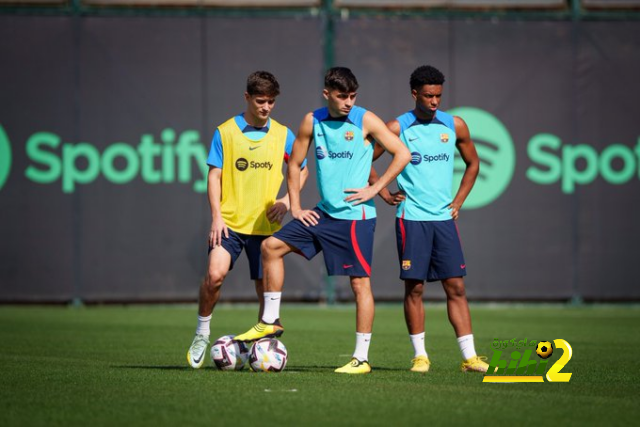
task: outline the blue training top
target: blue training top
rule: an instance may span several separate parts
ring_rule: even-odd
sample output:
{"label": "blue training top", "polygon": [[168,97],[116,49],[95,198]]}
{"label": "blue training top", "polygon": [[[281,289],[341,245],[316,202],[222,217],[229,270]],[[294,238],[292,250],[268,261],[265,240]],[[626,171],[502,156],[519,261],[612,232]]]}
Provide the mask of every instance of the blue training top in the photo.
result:
{"label": "blue training top", "polygon": [[456,136],[453,116],[437,109],[434,119],[427,121],[420,121],[412,110],[397,118],[401,128],[400,137],[411,153],[411,161],[397,177],[398,188],[406,193],[406,200],[397,206],[397,217],[417,221],[439,221],[451,219],[450,211],[448,207],[452,201],[452,187]]}
{"label": "blue training top", "polygon": [[343,201],[350,194],[343,191],[347,189],[359,189],[367,186],[373,157],[373,145],[364,139],[362,125],[363,117],[367,110],[354,105],[347,116],[336,118],[331,117],[327,107],[315,110],[313,114],[313,137],[315,145],[317,184],[321,199],[318,206],[321,210],[332,217],[339,219],[356,220],[376,218],[375,204],[372,200],[354,206],[352,202]]}

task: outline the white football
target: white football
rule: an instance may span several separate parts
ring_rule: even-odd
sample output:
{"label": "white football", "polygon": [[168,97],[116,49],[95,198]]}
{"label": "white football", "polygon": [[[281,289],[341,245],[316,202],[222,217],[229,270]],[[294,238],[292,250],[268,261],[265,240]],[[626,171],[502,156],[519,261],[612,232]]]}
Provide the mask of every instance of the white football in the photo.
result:
{"label": "white football", "polygon": [[249,357],[249,351],[244,342],[233,341],[234,335],[226,335],[217,339],[211,348],[211,357],[214,364],[219,370],[242,370]]}
{"label": "white football", "polygon": [[282,342],[274,338],[264,338],[257,341],[252,345],[249,358],[251,369],[256,372],[280,372],[285,369],[287,363],[288,357],[287,349]]}

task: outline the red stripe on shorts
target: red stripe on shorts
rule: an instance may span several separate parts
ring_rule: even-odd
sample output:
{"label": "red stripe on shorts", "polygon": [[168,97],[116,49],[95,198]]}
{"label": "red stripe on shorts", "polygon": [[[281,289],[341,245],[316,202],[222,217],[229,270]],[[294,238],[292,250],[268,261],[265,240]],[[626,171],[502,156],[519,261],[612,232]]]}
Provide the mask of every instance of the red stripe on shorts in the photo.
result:
{"label": "red stripe on shorts", "polygon": [[371,274],[371,268],[364,257],[360,249],[357,241],[356,228],[356,220],[353,220],[351,227],[351,236],[352,246],[358,260],[365,270],[365,271],[369,277]]}
{"label": "red stripe on shorts", "polygon": [[406,240],[406,234],[404,224],[402,216],[400,219],[399,217],[399,222],[401,235],[402,245],[402,252],[404,255]]}

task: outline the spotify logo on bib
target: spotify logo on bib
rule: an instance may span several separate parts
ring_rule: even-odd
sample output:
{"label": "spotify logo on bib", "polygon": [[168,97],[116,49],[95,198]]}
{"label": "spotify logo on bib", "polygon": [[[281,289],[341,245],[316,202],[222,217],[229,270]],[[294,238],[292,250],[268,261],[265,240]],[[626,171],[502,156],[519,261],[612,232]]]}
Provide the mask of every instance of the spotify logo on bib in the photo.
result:
{"label": "spotify logo on bib", "polygon": [[2,126],[0,124],[0,190],[2,189],[8,177],[10,170],[12,157],[11,156],[11,147],[7,136]]}
{"label": "spotify logo on bib", "polygon": [[[511,136],[505,126],[493,115],[480,109],[471,107],[459,107],[448,111],[448,113],[460,117],[466,122],[480,159],[480,172],[473,188],[463,205],[463,209],[471,209],[486,206],[498,198],[507,188],[512,178],[515,168],[515,150]],[[454,182],[453,195],[457,192],[465,169],[465,165],[457,151],[454,163]]]}

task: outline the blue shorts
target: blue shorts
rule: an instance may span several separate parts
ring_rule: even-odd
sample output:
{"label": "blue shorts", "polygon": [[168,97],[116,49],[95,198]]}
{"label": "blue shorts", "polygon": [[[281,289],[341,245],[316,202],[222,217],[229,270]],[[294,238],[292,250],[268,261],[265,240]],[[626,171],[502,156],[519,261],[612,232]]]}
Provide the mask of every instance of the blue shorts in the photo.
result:
{"label": "blue shorts", "polygon": [[[249,263],[251,280],[255,280],[262,279],[263,275],[261,255],[261,245],[262,241],[271,236],[255,235],[249,235],[238,233],[228,228],[229,237],[222,236],[222,246],[231,256],[231,261],[230,270],[233,269],[234,264],[244,248]],[[208,253],[214,248],[209,247]]]}
{"label": "blue shorts", "polygon": [[397,245],[400,267],[400,280],[426,280],[430,282],[455,277],[461,277],[466,275],[466,268],[457,226],[453,219],[444,221],[414,221],[396,218],[396,229]]}
{"label": "blue shorts", "polygon": [[345,220],[333,218],[316,207],[314,210],[320,217],[317,225],[308,227],[298,220],[294,220],[288,223],[280,230],[276,232],[273,236],[293,247],[306,258],[310,260],[322,250],[327,271],[330,276],[342,276],[369,277],[371,273],[371,265],[373,253],[373,244],[376,218],[361,220]]}

